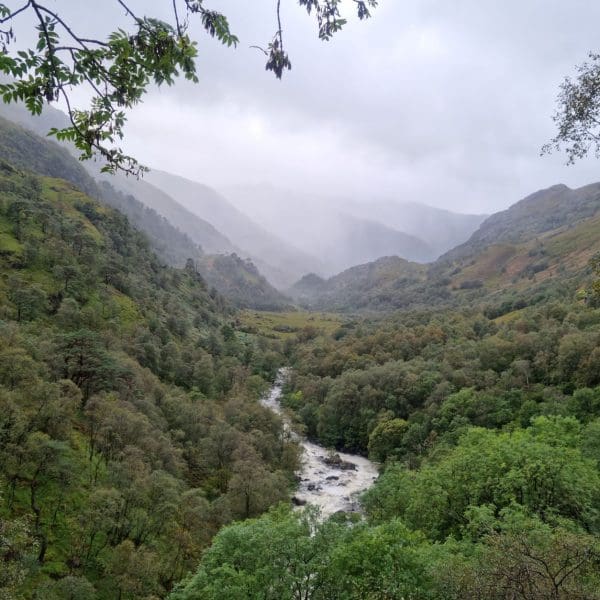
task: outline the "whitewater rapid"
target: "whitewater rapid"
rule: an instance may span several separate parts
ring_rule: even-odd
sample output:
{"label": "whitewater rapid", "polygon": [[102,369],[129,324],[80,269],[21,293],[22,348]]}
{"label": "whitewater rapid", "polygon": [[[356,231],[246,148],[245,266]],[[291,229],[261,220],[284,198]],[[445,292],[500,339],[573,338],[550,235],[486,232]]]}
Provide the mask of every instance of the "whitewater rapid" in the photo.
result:
{"label": "whitewater rapid", "polygon": [[[261,401],[264,406],[270,409],[281,417],[285,428],[302,447],[302,468],[297,474],[299,481],[299,486],[294,498],[295,503],[300,505],[309,504],[317,506],[320,510],[321,516],[325,518],[339,511],[350,512],[359,512],[360,508],[357,496],[371,486],[379,475],[376,465],[365,457],[338,452],[334,453],[341,459],[338,465],[327,464],[326,460],[331,459],[331,452],[325,448],[311,442],[295,433],[292,429],[290,420],[283,410],[280,403],[283,387],[288,373],[288,369],[281,369],[269,393]],[[355,468],[348,468],[351,463]]]}

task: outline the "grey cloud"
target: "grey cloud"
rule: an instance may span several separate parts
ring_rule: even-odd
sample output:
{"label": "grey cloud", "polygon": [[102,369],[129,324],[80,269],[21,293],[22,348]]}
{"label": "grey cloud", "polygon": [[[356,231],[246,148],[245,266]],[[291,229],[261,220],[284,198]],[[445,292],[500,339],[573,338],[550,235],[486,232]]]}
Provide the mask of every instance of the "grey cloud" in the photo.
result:
{"label": "grey cloud", "polygon": [[[285,187],[366,198],[397,197],[465,211],[489,212],[503,207],[538,188],[563,181],[572,187],[600,179],[598,164],[594,159],[566,168],[562,155],[539,157],[540,147],[554,134],[551,118],[559,82],[597,46],[597,24],[600,19],[600,5],[584,0],[487,0],[382,0],[371,21],[359,23],[354,18],[330,44],[317,41],[314,21],[292,0],[283,1],[286,42],[294,66],[281,83],[263,70],[264,57],[250,45],[266,43],[275,30],[274,2],[223,0],[212,4],[227,14],[242,43],[236,50],[221,47],[198,28],[200,85],[181,83],[170,89],[154,90],[131,116],[126,146],[144,162],[214,185],[267,181]],[[123,11],[108,8],[90,22],[89,11],[96,3],[69,1],[83,27],[108,30]],[[152,3],[152,10],[167,10],[169,2]],[[135,0],[140,11],[151,4]]]}

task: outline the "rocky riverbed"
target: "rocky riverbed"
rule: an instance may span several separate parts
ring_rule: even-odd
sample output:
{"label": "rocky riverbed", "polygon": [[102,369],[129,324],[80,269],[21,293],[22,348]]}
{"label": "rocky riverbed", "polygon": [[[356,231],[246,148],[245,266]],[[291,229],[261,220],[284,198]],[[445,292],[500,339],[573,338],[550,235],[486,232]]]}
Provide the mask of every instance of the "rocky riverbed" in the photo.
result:
{"label": "rocky riverbed", "polygon": [[298,474],[299,486],[293,500],[296,505],[312,504],[319,507],[321,514],[325,518],[339,511],[359,511],[357,496],[370,487],[378,476],[377,466],[365,457],[338,452],[334,453],[297,435],[292,431],[290,420],[282,409],[280,401],[287,371],[282,369],[268,395],[263,398],[262,403],[282,417],[285,427],[295,436],[303,448],[302,469]]}

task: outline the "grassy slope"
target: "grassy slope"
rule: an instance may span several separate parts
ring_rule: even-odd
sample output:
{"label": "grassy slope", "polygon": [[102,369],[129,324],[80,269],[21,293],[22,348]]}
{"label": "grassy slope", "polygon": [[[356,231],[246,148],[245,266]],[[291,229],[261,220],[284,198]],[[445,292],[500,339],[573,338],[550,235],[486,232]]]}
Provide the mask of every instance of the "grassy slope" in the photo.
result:
{"label": "grassy slope", "polygon": [[[66,150],[53,142],[42,138],[16,124],[0,117],[0,158],[18,167],[51,177],[59,177],[70,182],[78,188],[127,215],[133,225],[148,236],[153,248],[166,263],[178,267],[184,267],[187,258],[193,259],[210,284],[227,297],[236,305],[257,308],[280,309],[288,305],[288,301],[263,278],[254,267],[234,258],[225,257],[209,259],[203,256],[202,250],[198,245],[211,249],[234,250],[229,242],[220,245],[212,239],[219,235],[212,226],[187,211],[173,200],[143,182],[130,183],[131,192],[149,195],[141,198],[145,205],[132,196],[119,192],[104,180],[99,186]],[[2,237],[0,222],[0,248],[11,241]]]}
{"label": "grassy slope", "polygon": [[284,340],[295,338],[302,334],[309,335],[317,334],[331,335],[342,325],[343,321],[339,315],[328,313],[318,313],[301,311],[285,312],[276,312],[246,310],[239,312],[237,318],[241,330],[252,333],[257,333],[265,337]]}

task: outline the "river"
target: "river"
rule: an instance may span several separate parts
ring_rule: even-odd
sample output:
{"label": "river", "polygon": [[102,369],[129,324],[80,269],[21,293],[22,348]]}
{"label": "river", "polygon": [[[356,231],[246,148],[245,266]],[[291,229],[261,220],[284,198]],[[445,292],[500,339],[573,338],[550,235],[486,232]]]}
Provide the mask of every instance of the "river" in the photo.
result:
{"label": "river", "polygon": [[299,505],[310,504],[319,507],[323,519],[339,511],[356,512],[360,510],[357,496],[371,486],[379,475],[376,464],[361,456],[337,452],[332,464],[332,453],[323,447],[313,443],[293,432],[290,420],[281,407],[280,401],[285,380],[288,373],[287,369],[281,369],[269,393],[262,400],[262,404],[281,416],[284,426],[299,443],[303,449],[301,470],[297,474],[299,478],[299,486],[293,501]]}

